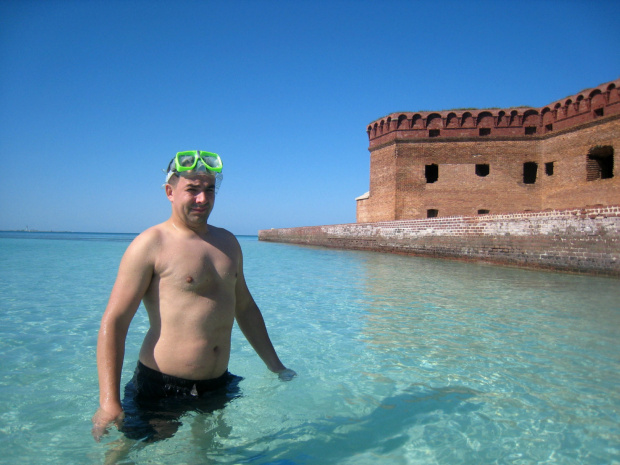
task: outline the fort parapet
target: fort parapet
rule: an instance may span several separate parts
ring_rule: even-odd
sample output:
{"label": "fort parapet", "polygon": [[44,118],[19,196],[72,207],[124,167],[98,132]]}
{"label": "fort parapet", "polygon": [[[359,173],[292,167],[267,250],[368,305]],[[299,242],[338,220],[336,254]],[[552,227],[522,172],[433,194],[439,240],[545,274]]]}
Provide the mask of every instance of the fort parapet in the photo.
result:
{"label": "fort parapet", "polygon": [[367,128],[370,156],[370,191],[357,198],[357,224],[263,230],[259,232],[259,240],[490,262],[527,267],[620,276],[620,172],[614,159],[620,140],[620,80],[615,80],[562,99],[540,108],[485,109],[394,113],[373,122]]}

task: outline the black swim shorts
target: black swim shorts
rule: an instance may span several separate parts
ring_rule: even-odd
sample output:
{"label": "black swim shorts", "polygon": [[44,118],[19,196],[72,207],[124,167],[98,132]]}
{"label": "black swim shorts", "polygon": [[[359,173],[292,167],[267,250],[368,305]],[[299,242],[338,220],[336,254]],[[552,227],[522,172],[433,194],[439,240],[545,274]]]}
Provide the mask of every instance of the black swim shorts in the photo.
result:
{"label": "black swim shorts", "polygon": [[150,368],[138,361],[132,380],[125,387],[124,398],[122,404],[125,415],[122,430],[128,438],[153,441],[167,438],[173,435],[181,424],[180,417],[189,412],[210,413],[223,408],[231,400],[240,396],[239,382],[244,378],[232,374],[227,371],[218,378],[206,380],[190,380],[165,374]]}

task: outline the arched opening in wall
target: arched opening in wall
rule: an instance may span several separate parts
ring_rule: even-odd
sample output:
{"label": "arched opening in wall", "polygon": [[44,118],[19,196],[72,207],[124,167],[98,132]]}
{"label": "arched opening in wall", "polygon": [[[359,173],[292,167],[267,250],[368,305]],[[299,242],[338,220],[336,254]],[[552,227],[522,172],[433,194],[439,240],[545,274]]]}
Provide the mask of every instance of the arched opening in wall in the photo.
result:
{"label": "arched opening in wall", "polygon": [[490,210],[486,209],[480,209],[476,212],[480,215],[489,214],[490,212]]}
{"label": "arched opening in wall", "polygon": [[538,166],[536,162],[526,162],[523,166],[523,184],[533,184],[536,182],[537,172]]}
{"label": "arched opening in wall", "polygon": [[506,125],[506,115],[504,111],[500,111],[498,114],[498,119],[497,126],[502,126]]}
{"label": "arched opening in wall", "polygon": [[446,123],[446,127],[449,128],[458,128],[459,125],[458,118],[455,113],[451,113],[447,116]]}
{"label": "arched opening in wall", "polygon": [[612,146],[597,146],[590,149],[587,157],[586,172],[586,180],[591,181],[599,179],[606,179],[613,178],[614,160],[614,150]]}
{"label": "arched opening in wall", "polygon": [[443,122],[441,116],[437,113],[433,113],[427,116],[427,118],[426,125],[428,129],[441,129],[443,126]]}
{"label": "arched opening in wall", "polygon": [[424,127],[423,120],[420,114],[415,114],[412,118],[411,127],[414,128],[419,129],[423,129]]}
{"label": "arched opening in wall", "polygon": [[426,165],[425,168],[425,174],[426,182],[429,183],[433,183],[437,181],[438,179],[438,165],[434,164],[430,164],[432,165]]}
{"label": "arched opening in wall", "polygon": [[519,116],[517,111],[516,110],[512,110],[510,116],[510,126],[515,126],[519,124]]}
{"label": "arched opening in wall", "polygon": [[438,216],[438,209],[427,209],[427,218],[433,218]]}
{"label": "arched opening in wall", "polygon": [[583,99],[584,99],[583,95],[579,95],[576,100],[574,105],[576,109],[578,112],[583,111],[582,104],[583,106]]}
{"label": "arched opening in wall", "polygon": [[406,115],[402,114],[401,114],[398,119],[397,128],[400,129],[409,128],[410,126],[409,122]]}
{"label": "arched opening in wall", "polygon": [[545,174],[548,176],[552,176],[554,173],[554,162],[546,162],[545,165]]}
{"label": "arched opening in wall", "polygon": [[468,127],[472,127],[472,129],[475,125],[473,117],[471,113],[467,112],[466,112],[462,115],[461,120],[461,127],[467,128]]}
{"label": "arched opening in wall", "polygon": [[477,176],[481,177],[485,177],[489,175],[490,169],[488,164],[476,164],[475,167],[475,172]]}

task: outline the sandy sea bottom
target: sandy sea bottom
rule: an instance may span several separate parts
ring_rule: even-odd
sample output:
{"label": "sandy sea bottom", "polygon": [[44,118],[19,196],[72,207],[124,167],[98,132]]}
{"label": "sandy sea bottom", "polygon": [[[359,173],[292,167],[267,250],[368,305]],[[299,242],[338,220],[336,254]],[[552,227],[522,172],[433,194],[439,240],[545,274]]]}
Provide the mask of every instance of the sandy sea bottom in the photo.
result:
{"label": "sandy sea bottom", "polygon": [[[126,464],[377,464],[620,464],[620,287],[617,280],[389,255],[261,243],[254,237],[241,237],[247,282],[265,317],[273,341],[283,361],[300,374],[291,382],[282,382],[269,372],[235,327],[230,371],[245,378],[240,384],[241,396],[213,414],[187,413],[174,437],[152,444],[127,440],[114,430],[98,445],[90,435],[90,419],[98,404],[95,349],[98,326],[122,255],[133,235],[0,233],[0,463],[47,464],[121,463]],[[140,308],[129,332],[122,383],[130,379],[147,322],[145,312]]]}

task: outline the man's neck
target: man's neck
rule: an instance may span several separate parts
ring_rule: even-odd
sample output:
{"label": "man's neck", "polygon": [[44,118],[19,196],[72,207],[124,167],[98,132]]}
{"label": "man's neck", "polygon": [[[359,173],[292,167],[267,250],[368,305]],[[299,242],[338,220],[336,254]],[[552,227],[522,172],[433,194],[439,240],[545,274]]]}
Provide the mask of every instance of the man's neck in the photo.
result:
{"label": "man's neck", "polygon": [[209,226],[207,223],[195,224],[189,224],[177,218],[171,217],[169,221],[174,229],[179,232],[192,232],[200,236],[206,236],[209,232]]}

